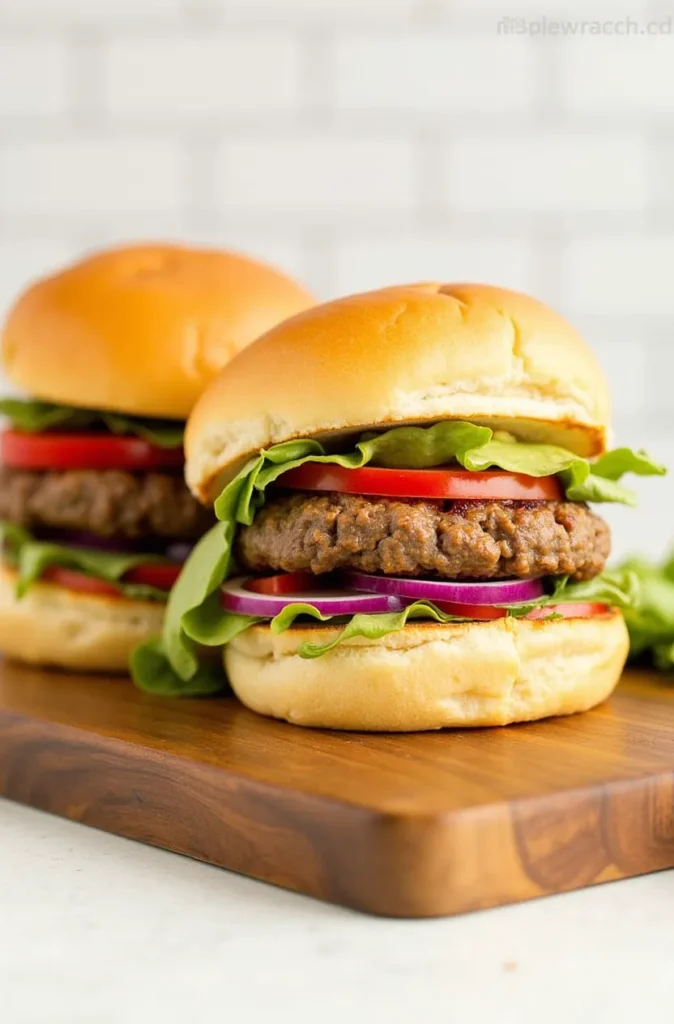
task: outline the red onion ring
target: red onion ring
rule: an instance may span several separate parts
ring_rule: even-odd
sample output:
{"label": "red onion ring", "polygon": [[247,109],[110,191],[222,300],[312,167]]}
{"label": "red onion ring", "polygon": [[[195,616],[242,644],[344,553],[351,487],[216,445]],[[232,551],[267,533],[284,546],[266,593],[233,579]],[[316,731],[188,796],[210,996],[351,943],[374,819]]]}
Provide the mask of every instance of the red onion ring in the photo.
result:
{"label": "red onion ring", "polygon": [[103,536],[83,531],[51,529],[37,531],[36,539],[60,544],[64,546],[82,549],[96,550],[118,554],[148,554],[164,556],[172,561],[183,562],[187,559],[194,545],[192,542],[172,541],[154,537],[131,538],[116,536]]}
{"label": "red onion ring", "polygon": [[[41,541],[53,542],[69,547],[91,549],[115,553],[149,553],[159,550],[155,538],[130,538],[115,536],[103,536],[83,531],[51,529],[38,530],[36,538]],[[162,548],[166,545],[162,544]]]}
{"label": "red onion ring", "polygon": [[225,610],[241,614],[268,618],[272,618],[287,606],[300,603],[310,604],[323,614],[330,615],[350,615],[360,613],[375,613],[399,611],[405,606],[406,602],[395,596],[353,592],[349,590],[332,590],[318,589],[313,592],[305,592],[282,596],[257,594],[244,588],[246,577],[240,577],[227,581],[223,586],[221,592],[221,602]]}
{"label": "red onion ring", "polygon": [[347,586],[357,591],[418,600],[442,601],[480,605],[490,605],[516,603],[535,600],[543,595],[544,589],[541,580],[503,580],[468,582],[403,578],[356,573],[347,573],[344,578]]}
{"label": "red onion ring", "polygon": [[166,557],[173,561],[180,562],[185,562],[189,556],[194,546],[194,543],[186,542],[176,542],[168,544],[165,550]]}

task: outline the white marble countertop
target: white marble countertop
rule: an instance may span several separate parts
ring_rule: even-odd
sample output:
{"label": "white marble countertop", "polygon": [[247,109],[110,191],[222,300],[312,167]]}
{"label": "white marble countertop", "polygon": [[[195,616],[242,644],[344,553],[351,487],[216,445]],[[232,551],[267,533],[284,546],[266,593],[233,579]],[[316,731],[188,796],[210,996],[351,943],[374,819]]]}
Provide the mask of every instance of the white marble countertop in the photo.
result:
{"label": "white marble countertop", "polygon": [[396,921],[367,917],[0,801],[0,1020],[5,1024],[192,1024],[233,1019],[239,1024],[260,1020],[274,1024],[326,1024],[375,1020],[395,1024],[413,1020],[505,1024],[670,1023],[674,1017],[674,871],[503,909],[436,921]]}

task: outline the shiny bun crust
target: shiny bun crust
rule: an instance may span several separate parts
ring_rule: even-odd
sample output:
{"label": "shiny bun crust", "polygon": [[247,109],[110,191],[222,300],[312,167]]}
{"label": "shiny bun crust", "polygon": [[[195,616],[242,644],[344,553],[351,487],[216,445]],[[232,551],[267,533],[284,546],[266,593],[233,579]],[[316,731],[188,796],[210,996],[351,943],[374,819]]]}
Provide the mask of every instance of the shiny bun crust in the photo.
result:
{"label": "shiny bun crust", "polygon": [[617,684],[627,656],[628,638],[623,616],[617,610],[598,617],[549,621],[505,619],[462,624],[417,623],[377,641],[355,639],[316,659],[301,659],[296,651],[304,640],[327,642],[338,632],[334,627],[293,628],[275,637],[267,626],[256,626],[239,635],[225,649],[225,667],[237,698],[254,711],[299,725],[347,730],[412,732],[450,727],[497,726],[584,711],[605,700]]}
{"label": "shiny bun crust", "polygon": [[28,394],[44,400],[142,415],[184,419],[209,381],[238,351],[285,318],[307,308],[314,300],[301,286],[272,267],[239,254],[169,245],[141,245],[100,252],[30,286],[11,310],[4,329],[2,358],[6,377]]}
{"label": "shiny bun crust", "polygon": [[164,612],[163,605],[152,602],[111,599],[101,596],[80,594],[51,583],[35,583],[20,601],[15,597],[16,575],[4,565],[0,570],[0,651],[10,658],[36,665],[81,671],[113,673],[127,673],[130,654],[136,645],[161,632]]}
{"label": "shiny bun crust", "polygon": [[189,422],[186,442],[188,483],[201,500],[211,500],[248,456],[265,446],[303,436],[341,433],[405,423],[426,423],[444,419],[464,419],[508,430],[525,439],[557,443],[586,456],[603,451],[611,412],[607,383],[595,358],[583,339],[562,317],[531,297],[494,287],[470,284],[417,284],[360,294],[317,306],[276,327],[241,354],[213,382],[200,399]]}

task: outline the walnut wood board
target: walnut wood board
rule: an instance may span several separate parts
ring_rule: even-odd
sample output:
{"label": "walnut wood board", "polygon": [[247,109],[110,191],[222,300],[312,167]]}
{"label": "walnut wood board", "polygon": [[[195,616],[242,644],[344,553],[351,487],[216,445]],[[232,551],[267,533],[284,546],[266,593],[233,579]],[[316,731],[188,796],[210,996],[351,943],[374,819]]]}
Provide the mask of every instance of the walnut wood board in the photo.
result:
{"label": "walnut wood board", "polygon": [[0,662],[0,793],[12,800],[339,904],[382,915],[408,917],[448,915],[588,886],[674,866],[674,687],[649,674],[628,673],[611,701],[584,715],[501,729],[398,735],[347,734],[304,729],[261,718],[229,698],[212,701],[171,701],[146,697],[125,680],[49,673]]}

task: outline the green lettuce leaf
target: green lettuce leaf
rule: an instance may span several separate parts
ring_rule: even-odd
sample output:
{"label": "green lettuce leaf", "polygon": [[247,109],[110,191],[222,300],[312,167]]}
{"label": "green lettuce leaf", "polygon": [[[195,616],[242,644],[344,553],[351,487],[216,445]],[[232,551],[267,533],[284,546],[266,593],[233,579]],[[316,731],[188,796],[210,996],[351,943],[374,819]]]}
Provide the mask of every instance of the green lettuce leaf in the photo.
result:
{"label": "green lettuce leaf", "polygon": [[632,506],[638,502],[635,493],[617,482],[624,474],[631,473],[642,476],[665,475],[665,468],[656,463],[644,452],[622,448],[608,453],[592,463],[561,448],[552,445],[515,443],[492,440],[481,448],[468,453],[462,464],[469,470],[483,470],[495,466],[501,469],[534,477],[560,475],[567,499],[574,501],[623,503]]}
{"label": "green lettuce leaf", "polygon": [[[168,599],[162,636],[162,648],[170,665],[180,679],[187,681],[193,678],[199,670],[199,657],[195,643],[185,631],[183,623],[188,614],[200,610],[209,597],[215,593],[228,574],[231,555],[231,547],[235,526],[233,522],[219,522],[206,533],[193,549]],[[140,674],[134,677],[142,688],[146,678]]]}
{"label": "green lettuce leaf", "polygon": [[[617,482],[628,471],[637,475],[662,475],[666,470],[643,453],[621,448],[594,463],[556,446],[524,443],[504,433],[495,434],[490,428],[460,421],[439,423],[429,427],[397,427],[380,434],[365,433],[350,452],[329,452],[315,439],[293,440],[262,451],[248,462],[217,498],[214,509],[220,522],[197,544],[168,600],[161,647],[174,673],[186,683],[200,670],[197,637],[226,635],[226,629],[211,614],[215,601],[202,610],[202,606],[230,574],[232,547],[237,525],[251,525],[257,511],[266,503],[266,489],[287,471],[309,462],[335,464],[352,469],[367,466],[426,468],[455,463],[475,472],[494,467],[531,476],[560,475],[571,500],[634,502],[634,494]],[[141,688],[147,684],[141,670],[135,678]]]}
{"label": "green lettuce leaf", "polygon": [[130,668],[133,679],[143,679],[142,690],[155,696],[172,697],[212,697],[222,690],[225,684],[221,661],[203,660],[195,674],[187,682],[181,679],[173,670],[164,653],[161,641],[158,639],[149,641],[137,647],[131,655]]}
{"label": "green lettuce leaf", "polygon": [[0,547],[4,548],[6,554],[10,553],[14,556],[23,545],[33,542],[34,538],[26,529],[16,524],[5,521],[0,521]]}
{"label": "green lettuce leaf", "polygon": [[658,669],[666,670],[674,667],[674,559],[669,558],[660,565],[642,558],[627,559],[621,566],[622,570],[632,572],[639,581],[639,596],[632,606],[624,612],[630,638],[630,658],[650,657]]}
{"label": "green lettuce leaf", "polygon": [[222,608],[219,598],[219,592],[215,592],[208,597],[203,604],[185,615],[182,625],[185,632],[190,638],[198,644],[205,647],[222,647],[229,643],[234,637],[256,623],[265,621],[264,618],[228,612]]}
{"label": "green lettuce leaf", "polygon": [[[320,657],[350,639],[361,637],[373,640],[378,640],[391,633],[401,631],[409,619],[427,619],[442,623],[467,621],[443,612],[432,603],[427,601],[416,601],[399,612],[372,614],[356,613],[344,626],[343,630],[331,641],[324,644],[302,643],[298,650],[299,657],[310,659]],[[326,616],[309,604],[289,605],[270,622],[271,631],[276,634],[281,633],[291,627],[298,616],[305,615],[324,622],[329,620],[331,616]]]}
{"label": "green lettuce leaf", "polygon": [[167,601],[166,592],[145,584],[123,582],[121,578],[131,569],[150,562],[162,563],[167,560],[159,556],[139,553],[133,554],[74,548],[54,543],[36,540],[30,533],[21,527],[7,522],[0,522],[0,543],[4,549],[3,556],[17,571],[17,597],[22,598],[34,582],[42,576],[46,569],[53,566],[76,570],[92,577],[116,584],[124,595],[132,599]]}
{"label": "green lettuce leaf", "polygon": [[534,601],[515,605],[500,605],[507,608],[511,616],[522,617],[535,608],[559,604],[584,603],[597,603],[604,604],[624,610],[631,607],[638,599],[640,588],[638,576],[630,568],[626,567],[604,572],[591,580],[568,583],[568,577],[560,577],[552,580],[553,588],[551,592]]}
{"label": "green lettuce leaf", "polygon": [[[166,591],[146,584],[130,583],[122,581],[116,581],[115,585],[119,589],[123,596],[131,600],[150,601],[154,601],[165,604],[168,596]],[[145,559],[143,564],[147,564],[147,559]]]}
{"label": "green lettuce leaf", "polygon": [[184,425],[180,422],[159,419],[135,417],[99,410],[83,409],[35,400],[6,399],[0,399],[0,413],[8,418],[16,429],[29,433],[38,433],[57,428],[77,430],[103,426],[113,434],[120,435],[131,434],[142,438],[159,447],[170,448],[181,447],[183,440]]}
{"label": "green lettuce leaf", "polygon": [[[466,457],[473,451],[483,449],[496,437],[490,428],[461,421],[443,421],[428,427],[403,427],[393,428],[383,433],[370,432],[362,435],[356,447],[367,456],[365,461],[386,468],[403,468],[423,469],[444,465],[456,459],[463,464]],[[501,432],[498,436],[502,438],[511,438]]]}
{"label": "green lettuce leaf", "polygon": [[557,446],[521,442],[502,434],[497,436],[488,428],[462,422],[442,422],[430,427],[399,427],[378,435],[365,434],[350,453],[329,453],[315,440],[292,441],[264,450],[244,467],[236,479],[227,486],[215,503],[216,516],[223,521],[233,520],[246,525],[251,523],[257,510],[264,502],[264,490],[285,472],[307,462],[330,463],[353,469],[369,464],[386,467],[430,468],[456,462],[470,471],[481,471],[493,467],[534,477],[560,475],[568,497],[575,501],[606,501],[634,505],[635,497],[632,491],[617,482],[626,473],[644,476],[665,474],[667,470],[643,452],[622,448],[606,454],[593,463]]}
{"label": "green lettuce leaf", "polygon": [[165,420],[131,417],[125,416],[117,413],[101,412],[99,417],[106,428],[112,433],[118,435],[132,434],[145,440],[160,448],[181,448],[183,444],[184,428],[184,423]]}
{"label": "green lettuce leaf", "polygon": [[674,667],[674,643],[670,644],[658,644],[653,650],[653,664],[659,670],[665,672],[672,670]]}

